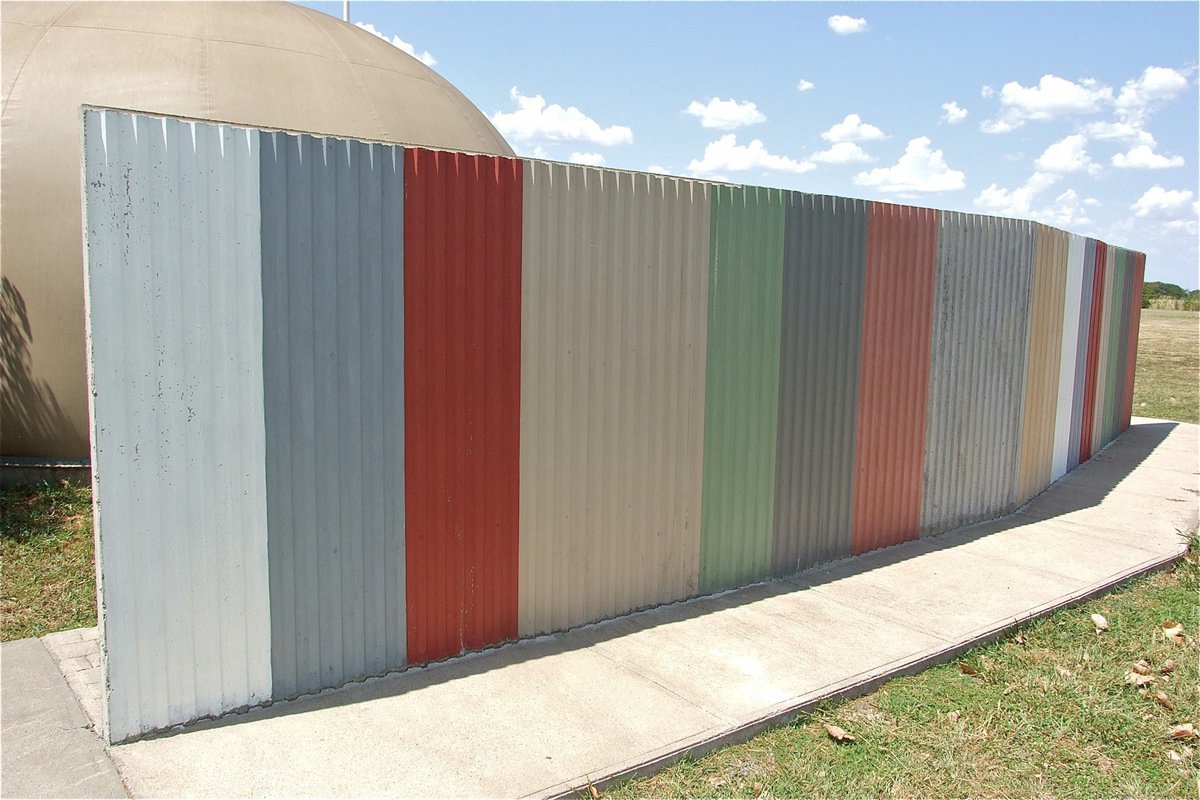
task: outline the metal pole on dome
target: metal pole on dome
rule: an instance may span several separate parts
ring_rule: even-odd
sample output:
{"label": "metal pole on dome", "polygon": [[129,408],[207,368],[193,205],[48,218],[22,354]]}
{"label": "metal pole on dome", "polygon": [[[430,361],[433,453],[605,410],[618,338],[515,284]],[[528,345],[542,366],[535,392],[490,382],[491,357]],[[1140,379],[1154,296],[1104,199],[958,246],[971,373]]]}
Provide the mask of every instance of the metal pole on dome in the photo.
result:
{"label": "metal pole on dome", "polygon": [[343,21],[349,22],[349,7],[350,5],[349,0],[343,0]]}

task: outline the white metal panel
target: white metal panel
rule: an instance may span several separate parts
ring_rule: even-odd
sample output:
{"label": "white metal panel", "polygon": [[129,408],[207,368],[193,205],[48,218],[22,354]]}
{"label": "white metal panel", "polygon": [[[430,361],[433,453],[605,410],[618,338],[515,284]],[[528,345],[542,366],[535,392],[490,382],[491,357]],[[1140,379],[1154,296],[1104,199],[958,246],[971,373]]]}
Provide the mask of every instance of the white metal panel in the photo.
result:
{"label": "white metal panel", "polygon": [[1075,394],[1076,362],[1078,355],[1078,334],[1081,312],[1081,300],[1085,247],[1085,238],[1072,233],[1069,237],[1067,264],[1067,283],[1065,292],[1058,393],[1051,478],[1052,483],[1067,473],[1068,466],[1073,398]]}
{"label": "white metal panel", "polygon": [[258,134],[249,130],[96,110],[85,110],[85,228],[88,287],[89,376],[92,399],[93,473],[100,587],[105,721],[110,742],[267,699],[271,689],[264,453]]}

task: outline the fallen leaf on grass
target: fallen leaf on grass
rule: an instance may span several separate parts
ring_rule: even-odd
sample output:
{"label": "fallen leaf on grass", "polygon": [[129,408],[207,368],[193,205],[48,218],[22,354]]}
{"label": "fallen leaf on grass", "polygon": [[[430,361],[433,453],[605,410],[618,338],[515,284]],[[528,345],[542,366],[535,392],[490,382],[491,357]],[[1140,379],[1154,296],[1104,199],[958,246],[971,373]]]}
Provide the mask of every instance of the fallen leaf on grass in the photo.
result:
{"label": "fallen leaf on grass", "polygon": [[1091,614],[1091,618],[1097,634],[1101,633],[1109,629],[1109,624],[1105,617],[1097,613]]}
{"label": "fallen leaf on grass", "polygon": [[1152,672],[1151,665],[1144,659],[1135,663],[1132,668],[1133,671],[1141,675],[1148,675]]}
{"label": "fallen leaf on grass", "polygon": [[1185,740],[1199,738],[1194,726],[1192,723],[1185,723],[1172,726],[1168,733],[1170,738],[1178,740]]}
{"label": "fallen leaf on grass", "polygon": [[1184,632],[1183,626],[1177,622],[1168,619],[1162,623],[1161,627],[1164,638],[1169,640],[1176,644],[1184,644],[1186,640]]}
{"label": "fallen leaf on grass", "polygon": [[851,743],[856,741],[856,738],[838,726],[831,724],[825,724],[824,728],[829,736],[836,741],[840,743]]}
{"label": "fallen leaf on grass", "polygon": [[1024,645],[1027,640],[1023,633],[1018,633],[1014,638],[1015,642],[1020,645]]}
{"label": "fallen leaf on grass", "polygon": [[1081,658],[1082,662],[1089,662],[1090,660],[1090,655],[1087,651],[1083,651]]}
{"label": "fallen leaf on grass", "polygon": [[1173,703],[1165,693],[1161,691],[1155,691],[1152,696],[1154,700],[1164,707],[1170,710],[1174,710],[1175,707]]}
{"label": "fallen leaf on grass", "polygon": [[1153,719],[1154,715],[1150,713],[1146,713],[1142,715],[1141,719],[1144,721],[1148,721],[1152,719]]}
{"label": "fallen leaf on grass", "polygon": [[1173,672],[1177,668],[1177,664],[1174,659],[1169,659],[1162,664],[1158,671],[1162,674],[1167,675]]}
{"label": "fallen leaf on grass", "polygon": [[1125,674],[1125,682],[1135,686],[1140,687],[1155,682],[1156,678],[1152,675],[1143,675],[1132,671]]}
{"label": "fallen leaf on grass", "polygon": [[951,723],[956,723],[961,716],[961,711],[957,710],[954,710],[947,713],[947,717]]}
{"label": "fallen leaf on grass", "polygon": [[763,793],[764,787],[762,783],[754,783],[752,789],[754,796],[758,796]]}
{"label": "fallen leaf on grass", "polygon": [[971,676],[978,676],[979,672],[975,667],[965,662],[959,662],[958,667],[961,673]]}
{"label": "fallen leaf on grass", "polygon": [[593,800],[598,800],[600,794],[596,787],[593,784],[589,783],[588,788],[589,793]]}
{"label": "fallen leaf on grass", "polygon": [[1060,676],[1065,677],[1069,677],[1073,674],[1070,670],[1060,665],[1056,664],[1055,666],[1056,670]]}

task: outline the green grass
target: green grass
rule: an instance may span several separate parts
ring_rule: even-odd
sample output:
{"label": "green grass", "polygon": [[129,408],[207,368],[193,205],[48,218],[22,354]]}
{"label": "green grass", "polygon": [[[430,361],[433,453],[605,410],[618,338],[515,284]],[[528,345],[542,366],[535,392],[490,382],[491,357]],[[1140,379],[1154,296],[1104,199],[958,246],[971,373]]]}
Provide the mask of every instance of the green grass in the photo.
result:
{"label": "green grass", "polygon": [[96,624],[94,555],[90,488],[63,483],[7,488],[0,491],[0,638],[5,641]]}
{"label": "green grass", "polygon": [[[610,797],[1032,797],[1196,797],[1199,758],[1167,735],[1172,724],[1198,721],[1197,572],[1194,562],[1184,561],[1171,570],[1140,579],[1109,595],[1030,624],[1003,641],[971,650],[956,662],[890,681],[871,695],[822,708],[741,744],[721,749],[697,761],[682,761],[647,779],[630,782],[602,793]],[[1164,693],[1176,710],[1170,710],[1125,682],[1124,676],[1140,658],[1157,668],[1172,658],[1179,666],[1149,688]],[[1183,646],[1163,639],[1160,625],[1168,617],[1183,624],[1188,638]],[[827,722],[841,727],[858,739],[852,744],[836,744],[823,728]],[[1097,635],[1089,615],[1105,615],[1111,628]],[[964,674],[958,662],[970,664],[979,674]]]}
{"label": "green grass", "polygon": [[1200,316],[1196,312],[1142,309],[1133,404],[1133,414],[1194,423],[1200,422]]}

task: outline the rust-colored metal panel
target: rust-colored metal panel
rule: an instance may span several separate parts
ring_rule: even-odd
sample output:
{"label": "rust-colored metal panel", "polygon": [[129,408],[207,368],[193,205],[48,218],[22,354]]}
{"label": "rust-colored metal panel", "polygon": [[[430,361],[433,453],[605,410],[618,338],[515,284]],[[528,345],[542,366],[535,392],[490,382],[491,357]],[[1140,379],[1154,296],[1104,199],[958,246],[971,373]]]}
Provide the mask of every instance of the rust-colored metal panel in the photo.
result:
{"label": "rust-colored metal panel", "polygon": [[935,210],[874,202],[869,207],[867,234],[867,259],[857,417],[854,494],[851,549],[855,554],[919,537],[920,531],[923,461],[937,255],[938,218]]}
{"label": "rust-colored metal panel", "polygon": [[1120,427],[1122,432],[1129,428],[1131,419],[1140,326],[1141,304],[1144,282],[1146,254],[1134,252],[1129,291],[1130,319],[1125,332],[1128,340],[1124,366],[1125,374],[1122,401],[1122,413]]}
{"label": "rust-colored metal panel", "polygon": [[521,328],[522,165],[520,160],[409,148],[405,153],[404,190],[404,318],[407,655],[410,664],[431,661],[514,638],[517,633],[517,590]]}
{"label": "rust-colored metal panel", "polygon": [[1102,303],[1104,294],[1106,251],[1107,247],[1104,242],[1096,241],[1094,255],[1091,266],[1092,281],[1091,296],[1087,299],[1089,311],[1087,349],[1079,450],[1079,464],[1087,461],[1092,455],[1094,443],[1093,429],[1096,407],[1097,372],[1099,357],[1101,320],[1103,313]]}
{"label": "rust-colored metal panel", "polygon": [[709,185],[684,179],[534,161],[526,161],[523,282],[520,593],[520,633],[525,636],[552,631],[687,597],[697,591],[700,538],[710,214]]}
{"label": "rust-colored metal panel", "polygon": [[1054,434],[1063,329],[1063,301],[1067,279],[1068,234],[1041,224],[1035,224],[1035,248],[1032,299],[1027,337],[1026,374],[1020,462],[1017,486],[1017,503],[1022,504],[1050,485],[1054,445]]}

